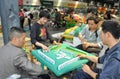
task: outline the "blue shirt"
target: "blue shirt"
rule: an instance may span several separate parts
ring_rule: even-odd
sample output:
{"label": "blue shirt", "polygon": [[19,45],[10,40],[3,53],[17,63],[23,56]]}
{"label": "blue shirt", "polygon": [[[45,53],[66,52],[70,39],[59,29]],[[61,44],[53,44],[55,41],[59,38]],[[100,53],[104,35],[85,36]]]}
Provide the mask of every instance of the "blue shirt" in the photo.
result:
{"label": "blue shirt", "polygon": [[102,71],[99,76],[99,79],[120,79],[120,42],[114,46],[110,49],[108,50],[104,56],[100,57],[98,62],[103,64],[103,68]]}
{"label": "blue shirt", "polygon": [[100,33],[101,29],[99,28],[98,28],[93,32],[91,32],[89,26],[87,24],[82,30],[82,31],[78,33],[81,34],[85,40],[86,39],[88,42],[93,43],[97,43],[100,48],[102,48],[102,42],[100,37]]}

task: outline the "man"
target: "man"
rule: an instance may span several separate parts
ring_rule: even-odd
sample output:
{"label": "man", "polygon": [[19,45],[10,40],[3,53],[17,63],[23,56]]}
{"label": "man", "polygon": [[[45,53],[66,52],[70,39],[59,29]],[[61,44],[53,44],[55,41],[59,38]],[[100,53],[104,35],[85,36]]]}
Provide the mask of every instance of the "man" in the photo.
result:
{"label": "man", "polygon": [[[88,26],[87,26],[84,28],[83,29],[79,34],[78,36],[82,43],[82,44],[77,46],[78,49],[81,49],[86,51],[89,52],[93,52],[92,51],[91,49],[90,51],[87,49],[89,48],[94,48],[98,49],[96,48],[100,49],[99,48],[101,49],[102,47],[102,43],[100,37],[100,28],[98,26],[99,21],[95,18],[93,17],[89,17],[87,20]],[[95,49],[93,49],[93,51],[94,52],[96,52],[97,53]]]}
{"label": "man", "polygon": [[0,48],[0,79],[5,79],[10,76],[14,74],[20,74],[22,76],[26,77],[33,78],[33,77],[38,79],[38,75],[39,76],[41,75],[43,70],[42,70],[41,66],[33,63],[27,59],[27,55],[25,53],[22,49],[23,46],[25,42],[26,33],[25,32],[22,28],[14,27],[12,27],[9,32],[9,43],[6,45]]}
{"label": "man", "polygon": [[103,64],[102,71],[98,73],[98,71],[94,70],[93,72],[88,65],[83,65],[82,69],[80,70],[75,74],[73,79],[120,79],[120,40],[119,42],[120,34],[120,26],[117,22],[108,20],[109,21],[104,21],[102,25],[101,38],[103,42],[103,44],[107,45],[109,48],[105,53],[105,55],[101,57],[90,56],[86,55],[79,55],[80,58],[86,58],[92,61],[93,62],[97,63],[101,63]]}
{"label": "man", "polygon": [[49,44],[48,39],[49,39],[51,43],[56,43],[56,40],[55,42],[51,35],[48,28],[45,26],[46,23],[50,17],[50,15],[48,11],[46,10],[42,10],[39,15],[39,20],[33,24],[32,28],[31,26],[31,31],[30,35],[32,44],[34,44],[35,48],[38,49],[42,49],[46,51],[47,51],[50,49],[46,46],[50,46],[47,44]]}

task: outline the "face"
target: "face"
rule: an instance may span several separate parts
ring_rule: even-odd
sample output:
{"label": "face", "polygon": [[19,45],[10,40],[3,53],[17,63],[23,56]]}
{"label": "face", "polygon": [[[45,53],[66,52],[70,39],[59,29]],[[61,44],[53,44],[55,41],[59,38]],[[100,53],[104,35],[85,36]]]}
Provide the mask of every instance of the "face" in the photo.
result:
{"label": "face", "polygon": [[48,20],[47,18],[43,17],[41,19],[41,24],[45,24]]}
{"label": "face", "polygon": [[88,24],[89,28],[93,30],[97,28],[97,24],[94,23],[94,20],[88,20]]}
{"label": "face", "polygon": [[22,33],[21,37],[16,39],[18,39],[18,47],[21,47],[19,48],[23,47],[24,43],[25,45],[25,41],[26,33]]}
{"label": "face", "polygon": [[104,33],[101,29],[101,34],[100,34],[102,42],[103,42],[103,44],[107,45],[106,42],[107,44],[106,33]]}

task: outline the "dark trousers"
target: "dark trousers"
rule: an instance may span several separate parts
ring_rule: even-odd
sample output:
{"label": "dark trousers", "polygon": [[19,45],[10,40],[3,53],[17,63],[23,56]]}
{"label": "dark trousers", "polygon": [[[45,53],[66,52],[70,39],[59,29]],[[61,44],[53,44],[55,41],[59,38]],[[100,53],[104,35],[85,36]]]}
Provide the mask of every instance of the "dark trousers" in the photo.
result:
{"label": "dark trousers", "polygon": [[29,30],[31,30],[31,19],[28,18],[28,20]]}
{"label": "dark trousers", "polygon": [[24,19],[25,20],[24,16],[21,16],[20,19],[20,27],[23,28],[24,26],[23,27],[24,23]]}
{"label": "dark trousers", "polygon": [[79,45],[75,47],[81,50],[83,50],[87,52],[88,51],[84,50],[82,44]]}
{"label": "dark trousers", "polygon": [[[42,74],[38,76],[35,76],[35,77],[26,77],[21,75],[21,77],[19,79],[50,79],[50,76],[48,74]],[[17,79],[18,79],[18,78]]]}
{"label": "dark trousers", "polygon": [[[73,79],[94,79],[92,77],[81,69],[79,70],[78,71],[75,75],[74,73]],[[101,70],[96,68],[96,69],[93,70],[94,72],[99,73],[101,72]]]}
{"label": "dark trousers", "polygon": [[83,50],[83,45],[81,44],[75,47],[79,49],[80,49],[89,53],[94,53],[95,55],[99,55],[99,53],[102,49],[98,47],[93,47],[89,46],[88,48],[84,49]]}

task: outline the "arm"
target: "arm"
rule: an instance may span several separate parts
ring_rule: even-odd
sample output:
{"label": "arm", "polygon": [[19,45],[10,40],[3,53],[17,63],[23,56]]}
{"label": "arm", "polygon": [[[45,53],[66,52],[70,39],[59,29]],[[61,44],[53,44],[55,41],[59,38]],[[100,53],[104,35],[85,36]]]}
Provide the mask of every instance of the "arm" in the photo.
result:
{"label": "arm", "polygon": [[48,51],[49,49],[47,46],[39,42],[37,42],[34,44],[43,48],[41,49]]}
{"label": "arm", "polygon": [[98,63],[98,57],[94,56],[90,56],[82,54],[77,55],[81,58],[86,58],[95,63]]}
{"label": "arm", "polygon": [[[86,26],[82,29],[83,30],[79,32],[78,36],[82,43],[87,41],[84,37],[86,34],[87,29],[88,31],[88,26]],[[84,35],[84,36],[83,37],[83,35]]]}
{"label": "arm", "polygon": [[57,45],[61,44],[59,43],[55,40],[54,39],[51,35],[49,31],[50,30],[46,28],[47,32],[47,37],[50,41],[50,42],[54,44],[59,44]]}
{"label": "arm", "polygon": [[25,53],[21,51],[23,53],[18,55],[14,58],[13,62],[14,66],[15,66],[19,69],[21,69],[29,73],[30,75],[37,76],[41,74],[42,70],[41,66],[33,63],[27,59],[27,57]]}
{"label": "arm", "polygon": [[[83,65],[82,70],[88,74],[94,79],[97,79],[97,73],[96,73],[93,71],[91,69],[88,65],[84,64],[86,65]],[[98,63],[98,57],[94,56],[82,55],[84,54],[82,54],[77,55],[81,58],[86,58],[95,63]]]}
{"label": "arm", "polygon": [[96,43],[84,42],[85,46],[86,44],[88,48],[88,46],[95,47],[99,47],[99,45],[100,44]]}
{"label": "arm", "polygon": [[82,43],[87,42],[86,39],[85,40],[80,32],[78,36]]}
{"label": "arm", "polygon": [[50,32],[48,28],[47,30],[47,26],[46,28],[47,38],[49,39],[52,44],[54,42],[54,38],[52,37]]}
{"label": "arm", "polygon": [[86,55],[86,58],[95,63],[98,63],[98,57],[94,56],[90,56]]}
{"label": "arm", "polygon": [[94,79],[96,79],[97,73],[96,73],[90,69],[91,68],[87,65],[84,65],[82,68],[83,71],[87,73]]}

